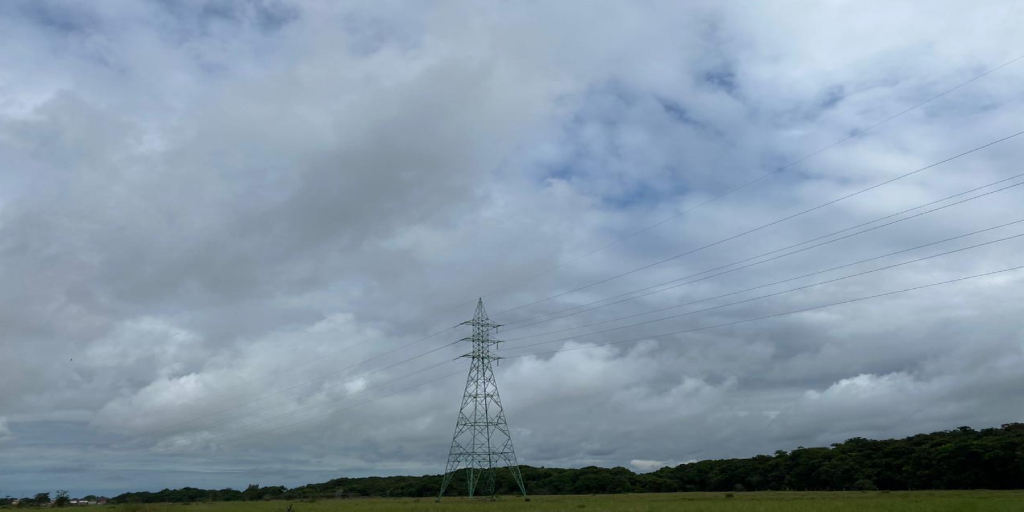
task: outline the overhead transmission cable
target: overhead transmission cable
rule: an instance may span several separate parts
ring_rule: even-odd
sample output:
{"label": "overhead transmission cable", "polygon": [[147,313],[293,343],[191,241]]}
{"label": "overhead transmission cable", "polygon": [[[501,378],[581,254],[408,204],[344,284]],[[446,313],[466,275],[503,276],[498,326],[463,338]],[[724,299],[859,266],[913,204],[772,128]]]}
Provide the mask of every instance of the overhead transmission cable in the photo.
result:
{"label": "overhead transmission cable", "polygon": [[[1023,265],[917,286],[825,304],[713,325],[635,338],[605,342],[574,347],[566,347],[554,350],[501,356],[505,359],[550,355],[565,352],[593,349],[606,346],[643,341],[726,327],[786,316],[885,297],[992,276],[1024,269]],[[463,374],[462,369],[361,403],[308,418],[267,430],[253,433],[232,441],[237,441],[305,423],[359,407],[409,391],[417,389],[429,384]],[[554,343],[554,341],[546,341],[514,348],[520,349]],[[401,379],[395,379],[373,387],[380,387],[396,382]],[[220,437],[230,432],[222,432],[210,437]],[[254,423],[245,428],[260,425]],[[283,419],[285,415],[274,420]],[[292,416],[297,412],[287,414]]]}
{"label": "overhead transmission cable", "polygon": [[[969,250],[1024,236],[1024,233],[1003,238],[916,259],[803,286],[796,288],[704,309],[667,317],[549,341],[550,342],[562,341],[624,329],[723,308],[835,282]],[[1024,219],[1019,220],[952,237],[922,245],[795,277],[746,289],[657,310],[564,330],[504,340],[509,342],[611,322],[650,314],[738,294],[820,274],[947,242],[1014,225],[1024,223]],[[175,435],[206,429],[296,402],[298,400],[290,400],[281,403],[201,427],[178,432]],[[363,392],[362,390],[341,398],[311,405],[297,411],[292,411],[256,425],[274,421],[292,414],[317,408]],[[369,390],[395,382],[454,361],[446,360],[389,381],[363,390]],[[437,350],[436,349],[363,375],[375,373],[421,357]],[[227,432],[235,431],[251,426],[244,424]],[[514,350],[519,347],[511,346],[505,350]]]}
{"label": "overhead transmission cable", "polygon": [[1012,134],[917,169],[880,182],[870,186],[789,215],[776,220],[696,248],[594,282],[563,292],[556,294],[496,313],[500,315],[538,304],[573,293],[654,267],[680,258],[765,229],[807,214],[881,187],[917,174],[1016,137],[1023,135],[1024,131],[1019,131]]}
{"label": "overhead transmission cable", "polygon": [[[587,252],[578,256],[550,267],[540,272],[516,280],[505,287],[492,291],[481,296],[485,298],[509,291],[535,279],[616,245],[680,217],[785,170],[834,148],[947,95],[970,84],[1024,59],[1024,55],[1020,55],[943,91],[872,124],[865,128],[852,130],[849,135],[837,141],[806,154],[758,177],[735,186],[707,200]],[[478,299],[474,298],[439,310],[445,313],[467,305],[472,305]]]}
{"label": "overhead transmission cable", "polygon": [[[855,233],[849,235],[795,251],[776,256],[773,258],[757,262],[716,274],[711,275],[697,280],[683,283],[626,299],[602,305],[587,311],[580,311],[561,317],[544,320],[525,326],[506,329],[505,332],[515,330],[545,322],[558,319],[593,310],[649,295],[670,289],[675,288],[721,275],[727,273],[739,270],[787,256],[799,252],[851,237],[865,232],[870,231],[910,219],[969,201],[1024,184],[1023,182],[1008,186],[969,198],[937,208],[923,212],[920,212],[914,216],[901,219],[892,222]],[[301,400],[301,398],[286,400],[248,412],[230,417],[216,422],[175,432],[170,435],[178,435],[189,432],[203,430],[239,419],[247,417],[290,404]],[[380,372],[433,353],[458,343],[457,341],[429,350],[429,351],[407,358],[387,366],[359,374],[352,378],[364,377],[370,375],[375,374]],[[999,183],[1003,183],[1014,178],[1024,176],[1024,172],[1016,176],[999,181],[964,192],[950,196],[946,198],[931,202],[921,206],[916,207],[883,217],[854,227],[857,227],[877,222],[879,220],[886,219],[899,214],[918,209],[924,206],[944,201],[954,197],[958,197],[968,193],[989,187]],[[359,365],[373,359],[386,355],[402,348],[405,348],[428,338],[422,338],[411,343],[404,345],[398,349],[393,350],[365,360],[359,363],[354,364],[328,375],[332,375]],[[529,338],[537,337],[543,335],[579,329],[587,326],[580,326],[546,333],[516,338],[506,339],[506,341],[512,341]],[[830,236],[837,233],[848,231],[854,228],[848,228],[834,233],[813,239],[811,241]],[[176,427],[171,427],[157,432],[159,434],[166,433],[176,429]],[[203,418],[198,418],[176,425],[180,426],[187,423],[193,423]],[[704,271],[704,272],[685,277],[680,279],[701,275],[711,271]],[[334,383],[326,387],[328,388],[335,387],[345,383]],[[762,255],[740,261],[743,262],[748,261],[765,255]],[[603,321],[596,324],[588,324],[593,325],[607,323],[616,320]],[[733,263],[712,270],[728,267],[737,264]],[[773,254],[785,249],[772,251],[765,254]],[[918,248],[936,244],[942,241],[931,244],[927,244]],[[805,242],[788,247],[793,247],[805,244],[806,242]],[[304,384],[300,384],[287,389],[293,389]],[[453,327],[440,332],[444,332],[456,328]],[[258,399],[247,403],[253,403],[263,399]],[[667,282],[670,283],[680,280],[679,279]],[[660,286],[667,283],[662,283],[654,286]],[[1003,226],[998,226],[990,229],[995,229]],[[671,309],[677,306],[663,309]],[[274,394],[280,394],[286,390]],[[969,235],[960,235],[964,237]],[[237,406],[231,409],[237,409]],[[620,320],[625,318],[615,319]],[[953,239],[947,239],[946,241]],[[656,310],[656,312],[662,310]],[[208,417],[213,415],[208,415]]]}
{"label": "overhead transmission cable", "polygon": [[[807,312],[842,305],[910,292],[999,274],[1024,269],[1024,264],[1004,269],[913,287],[821,305],[751,318],[713,325],[623,340],[599,343],[578,347],[569,347],[551,351],[501,356],[506,359],[532,356],[539,356],[571,351],[584,350],[605,346],[649,340],[714,329]],[[544,341],[516,347],[513,349],[521,349],[553,343],[557,341]]]}
{"label": "overhead transmission cable", "polygon": [[[793,288],[723,304],[646,321],[551,340],[547,342],[566,341],[674,319],[765,299],[817,287],[912,264],[1024,237],[1024,233],[1010,236],[936,254],[821,281]],[[730,296],[824,273],[949,241],[1024,222],[1024,219],[1017,221],[916,247],[843,265],[820,271],[712,297],[638,314],[581,326],[575,328],[503,340],[509,342],[563,332],[655,313]],[[515,350],[516,346],[506,346],[506,350]]]}
{"label": "overhead transmission cable", "polygon": [[[591,302],[538,316],[508,323],[505,332],[517,330],[589,312],[699,282],[730,273],[756,266],[837,242],[913,219],[1023,185],[1024,181],[1009,185],[948,204],[829,240],[781,254],[778,253],[844,233],[929,206],[1019,178],[1024,177],[1024,172],[1014,176],[888,215],[869,221],[767,252],[685,276]],[[700,276],[705,276],[698,279],[689,280]],[[763,259],[774,254],[779,255]]]}
{"label": "overhead transmission cable", "polygon": [[865,128],[851,131],[848,136],[787,163],[758,177],[735,186],[707,200],[626,235],[590,251],[537,273],[518,280],[505,287],[482,296],[486,297],[509,291],[535,279],[616,245],[687,214],[695,210],[772,176],[849,141],[957,90],[1023,59],[1024,55],[1020,55],[954,86],[872,124]]}
{"label": "overhead transmission cable", "polygon": [[[487,297],[502,293],[530,281],[627,240],[746,187],[797,164],[820,154],[906,114],[965,86],[1012,64],[1024,58],[1023,54],[956,85],[877,122],[863,129],[853,131],[849,136],[801,157],[759,177],[734,187],[706,201],[627,235],[570,260],[558,264],[544,271],[525,278],[518,279],[510,286],[482,295]],[[164,430],[174,429],[180,426],[238,409],[339,373],[378,357],[389,354],[446,332],[451,329],[446,329],[347,367],[244,403],[179,423]],[[469,301],[445,309],[444,313],[473,302]]]}

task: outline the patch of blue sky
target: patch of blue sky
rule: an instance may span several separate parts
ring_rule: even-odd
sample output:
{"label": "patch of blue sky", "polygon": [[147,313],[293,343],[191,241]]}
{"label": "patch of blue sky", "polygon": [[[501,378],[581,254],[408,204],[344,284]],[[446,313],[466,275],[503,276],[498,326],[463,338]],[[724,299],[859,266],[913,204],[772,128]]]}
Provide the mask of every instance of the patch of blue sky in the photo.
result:
{"label": "patch of blue sky", "polygon": [[[405,16],[400,19],[392,19],[364,12],[356,11],[345,15],[341,22],[346,38],[346,49],[353,55],[363,57],[372,55],[386,48],[396,48],[402,51],[410,51],[421,46],[425,35],[424,28],[419,21],[420,16],[414,15]],[[410,9],[416,5],[410,4]]]}
{"label": "patch of blue sky", "polygon": [[715,88],[720,89],[731,95],[735,93],[737,89],[737,85],[735,72],[731,69],[727,68],[723,68],[705,72],[702,78],[705,83]]}
{"label": "patch of blue sky", "polygon": [[188,26],[202,33],[207,33],[212,24],[223,23],[252,26],[265,33],[274,33],[300,17],[300,11],[296,7],[277,0],[252,1],[248,0],[212,0],[199,5],[171,0],[158,0],[163,9],[180,23]]}
{"label": "patch of blue sky", "polygon": [[682,185],[670,187],[656,186],[646,182],[636,182],[620,188],[612,193],[607,193],[601,198],[604,205],[617,209],[644,209],[652,207],[672,198],[677,197],[687,189]]}
{"label": "patch of blue sky", "polygon": [[[689,192],[689,188],[683,180],[661,180],[657,183],[644,179],[622,180],[622,176],[629,177],[630,173],[612,169],[595,161],[585,160],[563,161],[546,168],[544,179],[549,182],[555,180],[571,183],[578,190],[584,193],[594,195],[605,207],[615,209],[647,209],[667,201],[673,201]],[[677,170],[668,169],[662,176],[680,175]],[[628,168],[629,163],[618,162],[614,166]],[[613,174],[621,177],[618,179],[610,178]]]}
{"label": "patch of blue sky", "polygon": [[840,103],[846,96],[846,91],[844,85],[834,85],[825,89],[823,96],[819,104],[819,108],[822,110],[826,110],[834,107]]}
{"label": "patch of blue sky", "polygon": [[654,98],[661,107],[664,113],[674,122],[681,125],[689,126],[713,136],[724,137],[723,133],[715,127],[692,116],[687,109],[677,102],[663,97],[654,96]]}
{"label": "patch of blue sky", "polygon": [[[721,137],[717,131],[697,119],[679,102],[630,87],[620,80],[610,80],[587,90],[578,108],[567,120],[562,129],[560,156],[544,165],[540,181],[555,180],[573,182],[575,187],[583,192],[597,196],[601,202],[611,208],[624,209],[650,207],[663,201],[676,199],[689,191],[684,181],[674,178],[682,175],[679,169],[665,167],[664,163],[648,159],[634,147],[621,147],[622,133],[639,130],[649,134],[655,146],[663,145],[666,126],[679,125]],[[661,167],[657,169],[644,168],[653,165]]]}
{"label": "patch of blue sky", "polygon": [[579,173],[572,165],[564,164],[552,167],[547,171],[545,179],[565,181],[572,181],[574,177]]}
{"label": "patch of blue sky", "polygon": [[87,3],[67,2],[57,3],[45,1],[30,1],[0,2],[0,15],[7,17],[17,17],[44,29],[61,34],[83,33],[97,30],[101,22],[88,8]]}

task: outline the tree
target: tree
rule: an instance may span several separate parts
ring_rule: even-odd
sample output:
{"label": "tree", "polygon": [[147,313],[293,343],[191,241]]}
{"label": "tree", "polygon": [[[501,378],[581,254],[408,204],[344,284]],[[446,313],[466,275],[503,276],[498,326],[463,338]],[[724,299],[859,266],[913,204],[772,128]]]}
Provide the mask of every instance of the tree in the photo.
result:
{"label": "tree", "polygon": [[243,499],[248,501],[252,501],[259,500],[262,495],[259,484],[249,484],[246,489],[246,490],[242,492]]}
{"label": "tree", "polygon": [[48,504],[51,502],[50,493],[37,493],[33,499],[34,504]]}
{"label": "tree", "polygon": [[54,506],[59,507],[64,507],[70,505],[70,500],[69,496],[68,491],[64,490],[57,490],[56,493],[56,498],[54,501]]}

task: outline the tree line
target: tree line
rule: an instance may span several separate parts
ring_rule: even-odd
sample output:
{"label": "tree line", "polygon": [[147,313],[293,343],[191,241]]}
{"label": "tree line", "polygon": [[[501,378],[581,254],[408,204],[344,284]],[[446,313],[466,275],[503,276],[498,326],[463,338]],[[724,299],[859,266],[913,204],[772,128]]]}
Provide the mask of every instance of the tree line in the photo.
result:
{"label": "tree line", "polygon": [[36,494],[30,498],[22,498],[18,499],[7,496],[0,500],[0,506],[5,506],[15,504],[20,508],[37,507],[43,506],[50,507],[66,507],[71,505],[71,499],[67,490],[57,490],[55,498],[51,499],[50,493],[46,492]]}
{"label": "tree line", "polygon": [[[1024,423],[1010,423],[1000,427],[977,430],[967,427],[891,440],[852,439],[826,447],[799,448],[750,458],[699,461],[639,474],[624,467],[567,469],[521,466],[522,475],[529,494],[606,494],[643,492],[829,490],[1024,489]],[[419,476],[341,478],[294,488],[250,486],[245,490],[205,490],[192,488],[123,494],[114,498],[115,502],[174,502],[262,500],[273,499],[302,500],[339,497],[435,497],[441,483],[442,475]],[[517,487],[507,471],[498,471],[495,488],[499,494],[517,494]],[[465,478],[458,475],[445,495],[466,495]]]}

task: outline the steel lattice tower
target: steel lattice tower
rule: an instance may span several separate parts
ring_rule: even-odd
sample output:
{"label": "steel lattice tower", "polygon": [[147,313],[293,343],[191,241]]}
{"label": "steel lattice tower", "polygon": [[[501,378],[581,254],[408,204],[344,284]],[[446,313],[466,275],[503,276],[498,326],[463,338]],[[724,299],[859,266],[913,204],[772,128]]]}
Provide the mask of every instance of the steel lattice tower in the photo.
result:
{"label": "steel lattice tower", "polygon": [[443,480],[438,498],[440,499],[457,471],[464,468],[467,477],[469,497],[475,494],[495,495],[495,467],[500,463],[507,466],[524,497],[526,493],[514,450],[510,433],[500,399],[493,369],[493,362],[501,358],[492,354],[491,348],[501,342],[492,338],[490,334],[500,326],[490,321],[480,298],[472,320],[459,324],[472,326],[472,335],[462,340],[472,342],[472,352],[461,357],[471,357],[471,363]]}

